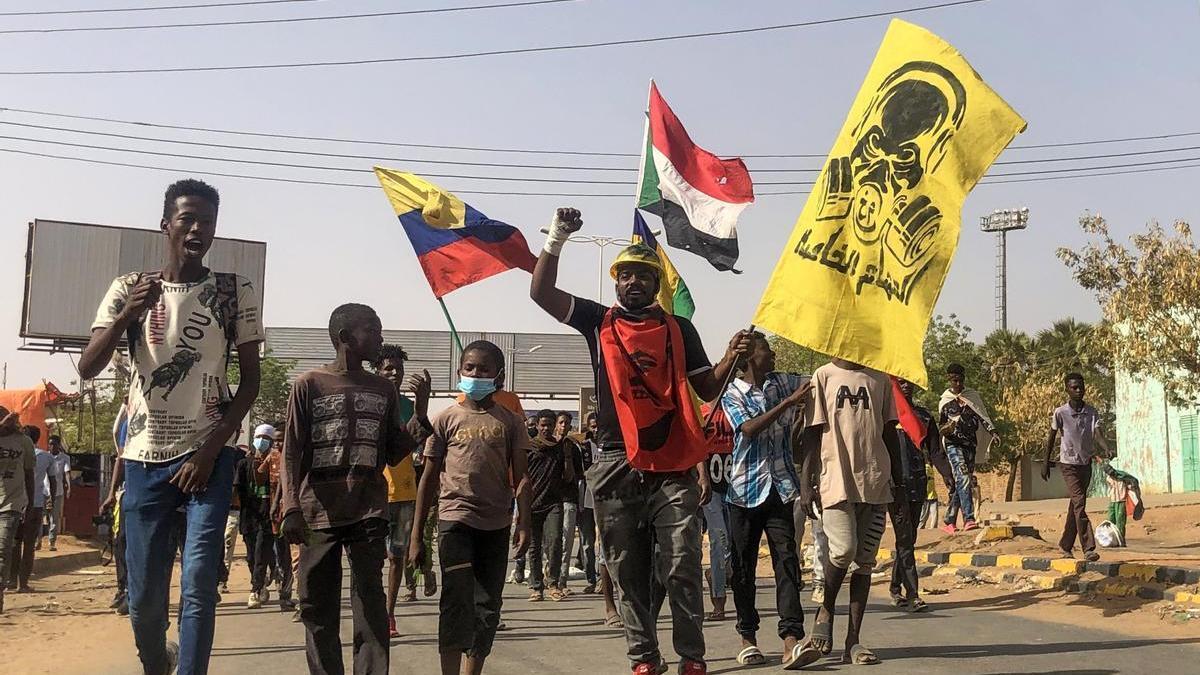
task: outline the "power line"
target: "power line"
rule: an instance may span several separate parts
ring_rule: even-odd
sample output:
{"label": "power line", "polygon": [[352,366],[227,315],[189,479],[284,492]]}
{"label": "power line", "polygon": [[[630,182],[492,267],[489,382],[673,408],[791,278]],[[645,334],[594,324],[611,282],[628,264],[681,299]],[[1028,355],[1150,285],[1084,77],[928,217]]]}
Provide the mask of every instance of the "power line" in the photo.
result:
{"label": "power line", "polygon": [[444,61],[506,55],[583,50],[607,47],[657,43],[713,37],[752,34],[847,22],[906,14],[980,3],[989,0],[955,0],[953,1],[896,10],[784,24],[778,24],[748,28],[585,43],[576,43],[434,55],[284,63],[268,63],[215,66],[194,66],[127,68],[1,71],[1,76],[131,74],[268,70],[342,66],[355,66],[394,63]]}
{"label": "power line", "polygon": [[403,158],[356,154],[272,148],[253,146],[162,138],[52,126],[0,121],[0,125],[51,131],[57,131],[87,135],[172,144],[297,155],[302,155],[346,159],[355,159],[399,163],[419,163],[444,165],[533,169],[578,170],[634,173],[639,170],[635,167],[616,167],[580,166],[460,161],[453,160]]}
{"label": "power line", "polygon": [[[171,124],[9,107],[0,107],[0,112],[10,112],[36,116],[97,122],[161,129],[252,137],[388,147],[512,154],[583,156],[620,158],[638,158],[641,154],[574,150],[560,150],[429,144],[385,141],[324,136],[263,132]],[[1011,145],[1008,150],[1026,150],[1145,141],[1155,141],[1200,136],[1200,130],[1144,136],[1109,138],[1031,145]],[[742,154],[737,156],[746,159],[785,158],[826,158],[828,154]],[[1087,158],[1121,156],[1116,155],[1094,155]],[[996,164],[1019,163],[1007,160]],[[1060,161],[1055,159],[1025,161]],[[786,172],[792,170],[764,170]],[[78,133],[101,133],[80,131]],[[523,167],[513,163],[512,167]],[[35,128],[41,128],[34,125],[26,125]],[[44,127],[53,130],[57,127]]]}
{"label": "power line", "polygon": [[[550,178],[432,173],[424,173],[427,177],[461,180],[588,185],[613,185],[634,186],[636,181],[563,178]],[[1141,162],[1111,164],[1098,166],[1074,167],[989,174],[989,178],[1019,177],[1141,167],[1200,161],[1200,157],[1192,156],[1181,158]],[[369,173],[369,168],[296,163],[200,155],[191,155],[191,159],[278,168],[312,170],[351,173]],[[177,157],[178,153],[113,146],[71,142],[10,135],[0,135],[0,140],[6,140],[66,147],[162,157]],[[812,187],[815,181],[755,181],[756,186]]]}
{"label": "power line", "polygon": [[476,5],[441,8],[432,8],[304,17],[289,17],[266,19],[211,21],[184,23],[105,26],[87,26],[43,28],[2,29],[0,34],[37,34],[122,31],[207,27],[222,27],[313,22],[434,14],[452,13],[496,9],[514,8],[575,2],[581,0],[526,0],[487,5]]}
{"label": "power line", "polygon": [[[179,145],[296,155],[376,161],[400,164],[424,164],[502,168],[612,172],[634,173],[639,170],[634,167],[609,167],[530,164],[388,157],[373,155],[312,151],[173,139],[45,125],[0,121],[0,125],[59,132]],[[996,161],[993,166],[1035,164],[1117,158],[1200,150],[1200,145],[1183,147],[1116,153],[1023,160]],[[820,172],[821,168],[791,168],[787,169],[754,169],[751,173],[804,173],[815,174]],[[13,137],[12,140],[39,140]]]}
{"label": "power line", "polygon": [[[7,153],[49,159],[69,161],[79,163],[181,173],[189,173],[211,176],[296,184],[373,189],[380,189],[378,184],[368,184],[306,179],[288,178],[170,167],[78,157],[11,148],[0,147],[0,153]],[[514,196],[555,197],[592,197],[629,199],[633,195],[628,193],[576,193],[463,190],[451,190],[456,194]],[[757,196],[769,196],[807,194],[803,191],[760,192]]]}
{"label": "power line", "polygon": [[325,0],[244,0],[235,2],[219,3],[206,3],[179,5],[157,6],[144,6],[109,8],[100,8],[65,10],[40,10],[0,12],[0,17],[66,15],[158,11],[217,8],[266,5],[290,4],[320,2]]}
{"label": "power line", "polygon": [[[231,178],[295,184],[357,188],[376,189],[379,185],[319,180],[288,178],[191,169],[111,161],[0,147],[0,153],[5,153],[88,164],[142,169],[178,173],[188,173]],[[1200,168],[1200,163],[1170,166],[1102,172],[1080,175],[1068,175],[1000,180],[983,179],[979,185],[991,185],[1013,183],[1026,183],[1144,173],[1196,168]],[[632,195],[623,193],[563,193],[461,190],[451,190],[456,194],[514,196],[557,197],[575,197],[620,198],[627,199]],[[807,190],[757,192],[755,197],[763,197],[810,194]]]}

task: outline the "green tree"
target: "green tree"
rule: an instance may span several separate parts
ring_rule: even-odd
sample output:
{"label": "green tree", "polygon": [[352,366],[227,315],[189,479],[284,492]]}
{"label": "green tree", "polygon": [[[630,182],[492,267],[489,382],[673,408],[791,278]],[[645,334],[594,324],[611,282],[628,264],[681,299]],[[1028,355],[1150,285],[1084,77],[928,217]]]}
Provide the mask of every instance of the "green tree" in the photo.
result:
{"label": "green tree", "polygon": [[1195,403],[1200,391],[1200,253],[1187,223],[1176,222],[1171,232],[1157,223],[1151,223],[1145,232],[1134,235],[1128,244],[1116,241],[1110,234],[1106,220],[1098,214],[1084,214],[1080,219],[1081,229],[1096,239],[1079,250],[1060,248],[1057,253],[1081,286],[1095,294],[1100,303],[1105,321],[1098,327],[1094,339],[1113,366],[1163,382],[1168,396],[1177,406]]}
{"label": "green tree", "polygon": [[776,354],[776,370],[810,375],[818,368],[829,361],[829,357],[809,348],[798,345],[777,335],[768,336],[768,342]]}
{"label": "green tree", "polygon": [[[256,423],[270,423],[285,419],[290,391],[289,371],[294,367],[296,361],[275,358],[268,349],[261,361],[261,370],[259,394],[251,410],[250,417]],[[232,385],[240,383],[240,371],[236,359],[230,363],[228,374],[229,380]]]}

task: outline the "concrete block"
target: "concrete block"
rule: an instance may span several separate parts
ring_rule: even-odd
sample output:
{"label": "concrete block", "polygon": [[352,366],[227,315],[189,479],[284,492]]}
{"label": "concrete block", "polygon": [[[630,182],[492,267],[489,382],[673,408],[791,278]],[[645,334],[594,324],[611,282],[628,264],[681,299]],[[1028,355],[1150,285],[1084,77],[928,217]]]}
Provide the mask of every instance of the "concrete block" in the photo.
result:
{"label": "concrete block", "polygon": [[917,564],[917,570],[918,576],[923,578],[931,576],[937,568],[937,565],[923,564]]}
{"label": "concrete block", "polygon": [[997,555],[993,554],[973,554],[971,560],[972,567],[992,567],[996,566],[997,559]]}
{"label": "concrete block", "polygon": [[968,553],[951,553],[948,560],[949,564],[962,567],[970,566],[972,563],[972,554]]}
{"label": "concrete block", "polygon": [[945,565],[940,565],[933,571],[932,576],[937,577],[957,576],[958,574],[959,568]]}
{"label": "concrete block", "polygon": [[948,563],[951,554],[944,552],[930,552],[927,556],[927,562],[929,563],[938,565]]}
{"label": "concrete block", "polygon": [[975,536],[975,544],[1005,540],[1009,540],[1013,538],[1013,528],[1010,526],[989,526],[984,528]]}
{"label": "concrete block", "polygon": [[1065,574],[1071,575],[1078,574],[1084,571],[1086,565],[1085,561],[1070,559],[1055,559],[1050,561],[1050,566],[1052,570]]}
{"label": "concrete block", "polygon": [[1051,560],[1044,558],[1038,558],[1024,557],[1022,563],[1022,569],[1033,571],[1050,571],[1051,567]]}
{"label": "concrete block", "polygon": [[1193,594],[1187,591],[1173,591],[1168,596],[1173,602],[1180,603],[1190,603],[1200,601],[1200,598]]}
{"label": "concrete block", "polygon": [[882,562],[883,561],[887,561],[892,559],[893,553],[892,549],[880,549],[877,554],[877,560]]}
{"label": "concrete block", "polygon": [[1109,577],[1114,577],[1118,575],[1121,565],[1120,563],[1091,562],[1086,564],[1085,571],[1097,573]]}
{"label": "concrete block", "polygon": [[1191,585],[1200,584],[1200,570],[1187,570],[1184,581],[1183,583]]}
{"label": "concrete block", "polygon": [[1045,590],[1059,590],[1065,588],[1065,578],[1058,576],[1034,576],[1029,579],[1040,589]]}
{"label": "concrete block", "polygon": [[1175,585],[1180,585],[1186,583],[1187,569],[1175,567],[1159,567],[1155,577],[1155,581],[1166,584]]}
{"label": "concrete block", "polygon": [[1136,589],[1135,593],[1138,598],[1149,600],[1160,600],[1164,599],[1164,593],[1163,589],[1152,586],[1142,585]]}
{"label": "concrete block", "polygon": [[1023,556],[1012,554],[997,555],[996,566],[1017,569],[1022,569],[1023,565]]}
{"label": "concrete block", "polygon": [[928,560],[929,552],[927,551],[914,551],[914,558],[917,563],[927,563],[930,561]]}
{"label": "concrete block", "polygon": [[972,568],[960,568],[956,571],[956,575],[961,578],[972,579],[978,578],[980,575],[980,570]]}
{"label": "concrete block", "polygon": [[1159,567],[1152,565],[1127,563],[1119,565],[1118,576],[1124,578],[1136,579],[1142,581],[1153,581],[1156,579]]}

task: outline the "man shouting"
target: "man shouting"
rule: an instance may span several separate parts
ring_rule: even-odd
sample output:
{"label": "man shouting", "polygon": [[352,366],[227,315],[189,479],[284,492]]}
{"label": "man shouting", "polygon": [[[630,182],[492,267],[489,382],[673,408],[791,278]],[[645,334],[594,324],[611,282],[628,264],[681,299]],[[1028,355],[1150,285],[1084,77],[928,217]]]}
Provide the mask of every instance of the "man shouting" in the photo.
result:
{"label": "man shouting", "polygon": [[703,609],[699,507],[709,498],[702,422],[689,390],[705,400],[715,399],[738,356],[747,352],[752,341],[746,332],[736,334],[716,368],[710,364],[696,329],[688,320],[667,314],[656,301],[664,269],[654,250],[638,244],[622,249],[609,271],[616,284],[617,303],[611,309],[556,288],[559,255],[568,238],[582,227],[581,213],[574,208],[559,208],[533,274],[530,297],[551,316],[581,332],[587,341],[596,375],[598,414],[595,442],[599,452],[586,477],[592,489],[605,559],[621,594],[621,611],[633,674],[646,675],[666,672],[655,630],[657,608],[652,599],[652,577],[660,573],[671,603],[674,648],[681,658],[679,673],[701,675],[706,672],[702,626]]}

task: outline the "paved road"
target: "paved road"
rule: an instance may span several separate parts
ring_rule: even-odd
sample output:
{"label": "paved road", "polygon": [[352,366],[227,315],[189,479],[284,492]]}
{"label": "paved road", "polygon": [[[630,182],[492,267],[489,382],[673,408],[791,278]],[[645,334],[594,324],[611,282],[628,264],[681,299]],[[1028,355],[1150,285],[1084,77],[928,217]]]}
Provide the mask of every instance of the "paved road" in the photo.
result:
{"label": "paved road", "polygon": [[[1061,624],[1036,621],[1003,611],[1013,601],[988,599],[957,602],[943,598],[932,613],[917,615],[899,614],[876,597],[866,620],[866,641],[886,663],[877,672],[934,674],[1054,673],[1088,675],[1200,672],[1200,638],[1165,641],[1138,639]],[[524,588],[509,584],[506,589],[505,619],[510,630],[500,633],[486,672],[498,675],[530,675],[536,673],[614,674],[627,673],[623,634],[601,625],[602,605],[597,596],[574,596],[561,603],[528,604]],[[220,609],[211,673],[305,673],[303,629],[273,604],[252,612],[228,597]],[[398,607],[398,626],[406,636],[393,642],[391,674],[437,674],[435,601],[422,601]],[[732,621],[706,626],[711,674],[745,671],[734,660],[737,642]],[[766,627],[760,643],[772,661],[755,672],[779,671],[778,642],[773,637],[772,591],[760,581],[759,597]],[[829,660],[809,668],[818,672],[853,672],[858,669]],[[132,673],[141,671],[132,657],[107,672]],[[349,601],[344,601],[343,640],[349,645]],[[669,620],[660,622],[660,636],[669,643]],[[841,617],[835,638],[841,641],[845,617]]]}

